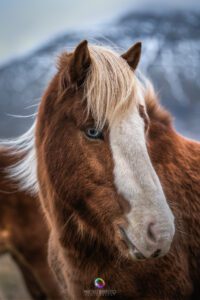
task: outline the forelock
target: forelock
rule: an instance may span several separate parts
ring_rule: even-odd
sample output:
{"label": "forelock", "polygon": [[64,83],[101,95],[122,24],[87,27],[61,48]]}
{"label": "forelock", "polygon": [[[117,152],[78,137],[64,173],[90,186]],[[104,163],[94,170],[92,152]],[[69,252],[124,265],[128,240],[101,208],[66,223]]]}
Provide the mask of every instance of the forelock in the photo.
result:
{"label": "forelock", "polygon": [[110,125],[116,118],[128,111],[130,105],[137,105],[137,103],[141,97],[140,93],[141,91],[139,81],[133,71],[124,59],[120,57],[120,55],[112,50],[101,46],[95,46],[93,45],[89,47],[91,58],[91,63],[84,85],[84,98],[87,102],[87,112],[92,114],[98,128],[103,128],[106,122]]}

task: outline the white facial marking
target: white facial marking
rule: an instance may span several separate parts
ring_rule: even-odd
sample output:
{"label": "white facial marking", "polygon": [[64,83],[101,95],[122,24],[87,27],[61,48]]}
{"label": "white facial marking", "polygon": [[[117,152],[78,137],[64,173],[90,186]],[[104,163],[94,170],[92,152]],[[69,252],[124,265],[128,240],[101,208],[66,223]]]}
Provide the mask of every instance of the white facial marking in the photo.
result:
{"label": "white facial marking", "polygon": [[[110,141],[114,162],[114,172],[115,184],[118,191],[131,205],[131,210],[127,217],[129,224],[128,229],[126,229],[126,233],[131,242],[147,257],[151,256],[158,248],[164,253],[168,251],[174,234],[174,218],[168,205],[159,180],[157,175],[151,163],[146,146],[144,128],[144,122],[135,106],[130,113],[123,118],[114,122],[110,129]],[[151,229],[153,234],[153,239],[151,234],[149,235],[149,229]]]}

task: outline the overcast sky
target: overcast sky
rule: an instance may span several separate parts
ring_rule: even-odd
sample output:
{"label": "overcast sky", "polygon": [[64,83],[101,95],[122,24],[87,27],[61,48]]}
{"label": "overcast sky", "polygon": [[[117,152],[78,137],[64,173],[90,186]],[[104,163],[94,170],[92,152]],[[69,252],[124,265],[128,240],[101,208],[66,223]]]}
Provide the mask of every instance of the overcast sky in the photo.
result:
{"label": "overcast sky", "polygon": [[0,61],[3,61],[15,56],[25,53],[59,32],[69,29],[89,27],[96,23],[103,22],[110,19],[131,8],[134,9],[142,9],[149,10],[157,8],[158,9],[163,9],[163,3],[172,9],[179,8],[200,8],[200,0],[143,0],[59,0],[0,0]]}

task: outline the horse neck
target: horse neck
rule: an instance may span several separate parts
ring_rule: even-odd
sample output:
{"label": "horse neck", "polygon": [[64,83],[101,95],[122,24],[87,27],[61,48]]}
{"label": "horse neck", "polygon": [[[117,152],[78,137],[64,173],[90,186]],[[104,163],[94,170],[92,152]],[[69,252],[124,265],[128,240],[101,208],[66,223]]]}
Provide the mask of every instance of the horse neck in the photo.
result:
{"label": "horse neck", "polygon": [[199,180],[200,154],[200,143],[187,139],[179,134],[175,131],[171,124],[169,125],[164,125],[161,123],[153,121],[150,127],[149,133],[148,146],[150,156],[154,166],[157,171],[159,176],[167,179],[168,172],[172,174],[167,180],[180,184],[186,182],[194,183]]}
{"label": "horse neck", "polygon": [[[200,229],[199,217],[195,215],[195,211],[200,211],[200,195],[199,182],[200,176],[199,172],[200,166],[200,143],[186,139],[177,133],[173,128],[171,124],[166,125],[154,119],[150,126],[148,147],[150,156],[154,167],[159,177],[165,193],[171,207],[176,217],[178,216],[178,221],[180,220],[183,227],[183,231],[187,231],[189,235],[195,228],[189,224],[190,220],[194,220],[193,225]],[[194,236],[194,231],[192,235]]]}
{"label": "horse neck", "polygon": [[[107,282],[111,281],[112,275],[117,273],[118,271],[117,267],[119,266],[119,254],[116,252],[111,252],[110,248],[103,245],[99,242],[97,247],[95,247],[95,240],[91,250],[88,239],[89,235],[83,235],[81,241],[76,239],[75,243],[77,246],[77,242],[80,247],[77,247],[76,252],[74,249],[74,241],[72,238],[70,242],[71,246],[69,245],[62,244],[62,247],[59,247],[57,260],[56,261],[56,268],[57,270],[56,274],[60,281],[61,288],[64,293],[69,293],[70,296],[77,299],[86,299],[83,293],[83,289],[93,289],[93,281],[90,280],[97,278],[99,274],[102,274],[105,281]],[[55,233],[50,235],[51,242],[51,246],[54,242],[55,248],[60,244],[60,239],[58,242],[58,234]],[[55,253],[54,254],[51,248],[49,248],[49,253],[50,263],[53,267]],[[66,292],[66,286],[68,287]],[[120,268],[122,269],[122,265]]]}

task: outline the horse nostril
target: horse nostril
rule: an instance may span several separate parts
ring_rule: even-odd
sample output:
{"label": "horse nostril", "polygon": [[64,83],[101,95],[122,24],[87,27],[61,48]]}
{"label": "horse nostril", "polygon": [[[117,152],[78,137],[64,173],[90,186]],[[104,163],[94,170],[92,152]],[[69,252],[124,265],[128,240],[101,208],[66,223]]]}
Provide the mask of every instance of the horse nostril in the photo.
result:
{"label": "horse nostril", "polygon": [[134,254],[135,256],[138,260],[145,259],[144,255],[141,253],[137,251],[135,251]]}
{"label": "horse nostril", "polygon": [[159,255],[160,257],[161,251],[160,249],[156,250],[151,256],[153,258],[157,258]]}
{"label": "horse nostril", "polygon": [[151,222],[151,224],[150,222],[147,228],[147,236],[150,241],[156,243],[158,241],[159,237],[159,233],[157,229],[157,227],[155,223]]}

